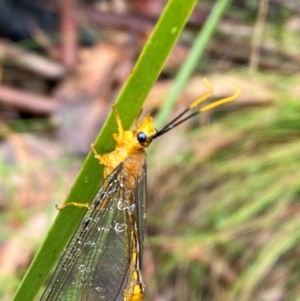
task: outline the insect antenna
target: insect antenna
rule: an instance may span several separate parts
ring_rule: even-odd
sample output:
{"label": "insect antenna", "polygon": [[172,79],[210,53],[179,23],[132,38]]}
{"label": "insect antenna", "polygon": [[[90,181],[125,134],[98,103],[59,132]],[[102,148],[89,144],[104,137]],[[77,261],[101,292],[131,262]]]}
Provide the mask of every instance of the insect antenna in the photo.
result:
{"label": "insect antenna", "polygon": [[196,107],[201,103],[211,96],[213,92],[212,86],[206,78],[203,79],[204,83],[208,90],[205,94],[198,98],[190,104],[188,108],[187,108],[175,118],[163,127],[163,128],[156,132],[156,134],[152,137],[153,139],[162,135],[177,126],[194,116],[201,113],[202,112],[207,111],[226,103],[235,100],[239,95],[241,91],[239,87],[238,86],[234,84],[235,89],[235,93],[232,95],[228,97],[220,99],[203,107],[197,111],[196,111],[185,117],[182,117],[185,115]]}

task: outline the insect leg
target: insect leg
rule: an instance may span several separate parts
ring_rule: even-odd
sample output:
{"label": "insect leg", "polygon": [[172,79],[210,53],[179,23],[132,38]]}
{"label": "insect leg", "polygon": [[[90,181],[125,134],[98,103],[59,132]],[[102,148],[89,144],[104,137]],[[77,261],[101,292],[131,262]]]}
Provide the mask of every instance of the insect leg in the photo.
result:
{"label": "insect leg", "polygon": [[71,202],[66,204],[65,204],[61,206],[55,205],[55,206],[57,210],[61,210],[68,206],[75,206],[81,208],[85,208],[90,209],[90,207],[91,205],[87,203],[79,203],[75,202]]}
{"label": "insect leg", "polygon": [[115,106],[113,104],[112,109],[113,111],[115,116],[118,127],[118,135],[119,133],[118,140],[119,138],[122,142],[123,138],[124,128],[123,129],[122,121],[118,112]]}

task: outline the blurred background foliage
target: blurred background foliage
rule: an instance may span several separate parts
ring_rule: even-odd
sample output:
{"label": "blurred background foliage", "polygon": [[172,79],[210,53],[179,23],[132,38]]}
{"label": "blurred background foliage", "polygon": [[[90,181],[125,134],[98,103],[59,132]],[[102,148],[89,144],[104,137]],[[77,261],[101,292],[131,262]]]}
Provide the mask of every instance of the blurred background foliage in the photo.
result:
{"label": "blurred background foliage", "polygon": [[[275,0],[263,1],[245,1],[237,0],[232,2],[217,27],[183,92],[179,96],[172,116],[205,91],[202,78],[207,77],[214,88],[216,99],[233,93],[232,82],[238,84],[243,92],[237,101],[215,112],[204,114],[157,140],[151,149],[148,164],[148,207],[143,276],[147,286],[147,300],[251,300],[266,301],[299,300],[300,293],[299,276],[300,192],[299,175],[300,149],[299,61],[300,2]],[[112,103],[130,71],[165,3],[159,0],[82,1],[67,8],[49,1],[9,1],[5,17],[16,14],[23,16],[9,18],[18,24],[3,31],[0,48],[1,68],[0,105],[0,239],[0,299],[9,301],[56,214],[55,204],[60,204],[74,181],[84,157],[110,109]],[[211,1],[200,1],[179,42],[170,56],[159,80],[151,92],[145,105],[144,112],[155,113],[159,111],[178,72],[212,8]],[[73,25],[74,38],[65,43],[61,42],[67,33],[65,28]],[[76,12],[76,24],[70,22],[68,12]],[[0,23],[8,25],[7,19],[0,18]]]}

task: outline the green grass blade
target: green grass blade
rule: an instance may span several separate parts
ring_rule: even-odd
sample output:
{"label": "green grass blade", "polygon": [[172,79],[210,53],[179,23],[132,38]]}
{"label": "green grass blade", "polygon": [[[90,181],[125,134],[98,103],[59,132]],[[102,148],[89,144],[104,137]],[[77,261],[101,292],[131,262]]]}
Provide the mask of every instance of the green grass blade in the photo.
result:
{"label": "green grass blade", "polygon": [[[177,40],[186,22],[197,2],[196,0],[170,0],[167,5],[164,11],[129,77],[116,102],[116,106],[122,119],[125,128],[129,127],[139,111],[147,95],[160,73],[169,53]],[[20,285],[12,301],[32,301],[40,289],[73,233],[76,227],[84,214],[85,210],[70,206],[59,213],[48,235],[32,263]],[[103,169],[90,152],[77,178],[75,183],[68,196],[66,202],[72,201],[85,203],[91,201],[96,192],[103,177]],[[116,131],[116,124],[113,116],[110,114],[101,132],[96,140],[96,147],[99,153],[105,153],[114,149],[114,142],[111,135]]]}

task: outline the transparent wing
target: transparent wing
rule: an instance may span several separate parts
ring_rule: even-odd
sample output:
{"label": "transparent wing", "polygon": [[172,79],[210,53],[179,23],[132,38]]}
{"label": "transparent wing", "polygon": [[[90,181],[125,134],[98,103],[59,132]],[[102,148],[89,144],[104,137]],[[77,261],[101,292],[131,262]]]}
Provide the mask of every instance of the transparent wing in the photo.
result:
{"label": "transparent wing", "polygon": [[[82,222],[78,227],[70,241],[68,246],[55,270],[50,282],[42,296],[41,301],[73,301],[77,300],[92,301],[100,300],[111,301],[115,301],[118,296],[122,295],[122,289],[126,282],[128,269],[131,258],[133,243],[131,237],[131,232],[136,230],[134,227],[135,221],[141,220],[140,226],[144,229],[144,221],[145,199],[142,200],[142,209],[137,209],[136,203],[141,195],[145,198],[145,193],[143,194],[141,190],[145,188],[145,169],[139,179],[134,192],[127,190],[124,184],[123,164],[120,164],[103,182],[93,202],[93,208],[87,210]],[[139,239],[140,247],[142,244],[142,236],[138,234]]]}

